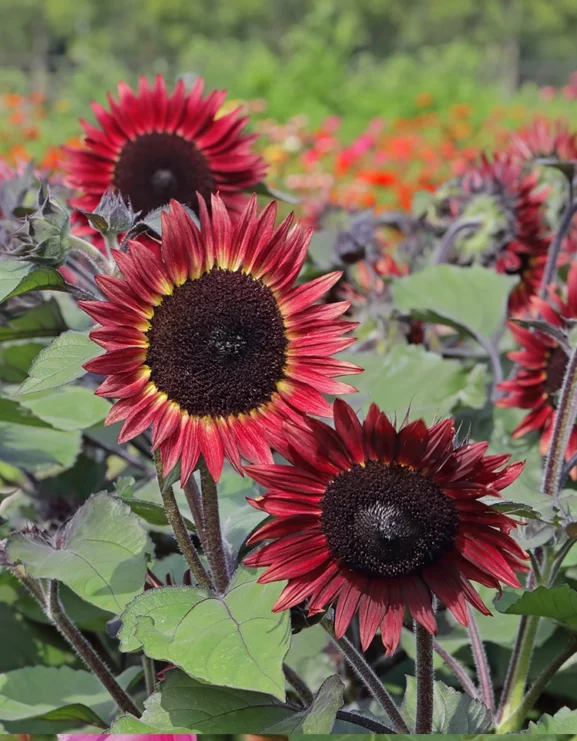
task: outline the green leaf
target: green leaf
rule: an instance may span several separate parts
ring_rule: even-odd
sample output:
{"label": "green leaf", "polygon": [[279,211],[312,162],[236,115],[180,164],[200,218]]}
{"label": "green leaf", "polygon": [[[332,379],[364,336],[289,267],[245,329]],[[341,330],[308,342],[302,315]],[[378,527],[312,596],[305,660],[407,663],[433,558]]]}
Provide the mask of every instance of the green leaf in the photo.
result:
{"label": "green leaf", "polygon": [[0,301],[4,301],[26,276],[32,264],[17,260],[7,260],[4,259],[0,261]]}
{"label": "green leaf", "polygon": [[[137,499],[133,497],[121,496],[122,500],[129,506],[133,513],[137,515],[150,525],[160,527],[165,527],[169,525],[165,510],[161,505],[148,501]],[[183,517],[185,523],[188,529],[192,532],[196,531],[195,525],[190,519]]]}
{"label": "green leaf", "polygon": [[30,411],[17,402],[12,400],[0,397],[0,422],[9,422],[15,424],[36,426],[34,427],[50,428],[50,425],[37,417]]}
{"label": "green leaf", "polygon": [[94,322],[78,305],[69,293],[59,293],[53,296],[59,307],[65,322],[68,329],[74,330],[82,332],[89,330],[94,326]]}
{"label": "green leaf", "polygon": [[64,721],[68,720],[77,721],[84,725],[91,725],[106,729],[108,724],[88,707],[79,703],[75,703],[61,707],[43,714],[38,719],[53,721]]}
{"label": "green leaf", "polygon": [[[339,676],[333,675],[325,680],[319,690],[311,706],[302,713],[297,714],[300,716],[294,726],[288,732],[292,734],[330,734],[336,718],[337,711],[343,707],[344,702],[343,698],[344,684]],[[292,719],[286,721],[287,730],[292,724]]]}
{"label": "green leaf", "polygon": [[315,625],[292,636],[290,649],[284,661],[300,675],[312,691],[316,691],[322,684],[334,671],[334,662],[326,649],[329,643],[329,639],[325,630],[319,625]]}
{"label": "green leaf", "polygon": [[87,334],[69,330],[58,337],[46,348],[40,352],[31,365],[28,379],[21,385],[18,394],[28,394],[58,387],[68,383],[84,375],[86,371],[82,367],[87,361],[106,352],[91,341]]}
{"label": "green leaf", "polygon": [[[448,686],[440,681],[434,681],[433,733],[452,734],[466,734],[481,733],[488,730],[491,725],[491,714],[484,704]],[[414,725],[416,714],[417,692],[416,681],[414,677],[406,676],[407,684],[403,704],[403,715],[410,725]]]}
{"label": "green leaf", "polygon": [[[155,734],[159,729],[154,727],[131,715],[124,715],[117,719],[109,729],[108,733],[112,735],[119,734],[133,735],[142,734]],[[179,733],[188,733],[188,729],[182,728],[175,728],[171,727],[170,730]]]}
{"label": "green leaf", "polygon": [[[94,675],[87,671],[73,669],[69,667],[53,667],[36,666],[19,669],[0,675],[0,720],[13,721],[31,718],[42,718],[50,720],[76,719],[88,723],[106,727],[102,719],[109,719],[115,707],[113,700]],[[139,667],[130,667],[117,678],[120,683],[125,689],[140,671]]]}
{"label": "green leaf", "polygon": [[395,280],[391,286],[393,302],[397,309],[408,312],[427,321],[445,324],[464,330],[473,336],[493,337],[503,325],[505,319],[508,297],[517,279],[477,265],[465,268],[445,264],[426,268],[407,277]]}
{"label": "green leaf", "polygon": [[96,396],[91,389],[77,386],[70,386],[30,395],[20,401],[22,406],[30,410],[40,419],[61,430],[83,430],[102,422],[106,417],[110,409],[110,404],[106,399]]}
{"label": "green leaf", "polygon": [[31,471],[49,471],[56,467],[70,468],[74,463],[80,450],[81,440],[80,431],[63,431],[32,425],[28,422],[17,424],[6,422],[0,422],[0,460],[13,466]]}
{"label": "green leaf", "polygon": [[212,597],[202,589],[185,587],[167,587],[148,591],[130,603],[122,616],[122,626],[119,635],[122,651],[135,651],[141,648],[151,657],[172,662],[192,676],[204,681],[235,688],[267,692],[283,700],[285,696],[285,684],[282,663],[290,645],[290,619],[287,610],[277,614],[270,612],[285,583],[257,584],[258,571],[241,567],[236,573],[227,593],[221,597]]}
{"label": "green leaf", "polygon": [[572,735],[577,734],[577,710],[571,710],[567,707],[563,707],[552,716],[548,714],[543,714],[537,722],[531,722],[529,725],[529,734],[535,735],[542,734],[547,734]]}
{"label": "green leaf", "polygon": [[246,499],[258,496],[261,492],[256,484],[249,479],[239,477],[237,473],[227,466],[223,471],[219,484],[219,504],[222,529],[224,538],[232,553],[236,555],[249,534],[256,526],[266,518],[266,514],[247,505]]}
{"label": "green leaf", "polygon": [[275,200],[282,201],[288,204],[295,205],[299,204],[301,202],[299,197],[282,191],[270,186],[264,181],[250,187],[250,194],[255,193],[259,195],[265,196]]}
{"label": "green leaf", "polygon": [[77,659],[64,641],[47,626],[38,624],[26,619],[13,605],[6,604],[4,593],[0,602],[0,633],[2,637],[2,649],[0,653],[0,671],[4,672],[38,664],[44,664],[50,666],[59,666],[73,662]]}
{"label": "green leaf", "polygon": [[323,270],[329,270],[335,265],[335,254],[334,250],[339,232],[337,228],[326,228],[313,233],[308,250],[308,257],[312,259],[316,266]]}
{"label": "green leaf", "polygon": [[29,573],[36,578],[58,579],[91,604],[114,613],[119,613],[129,601],[142,591],[147,567],[147,556],[152,550],[148,537],[137,516],[133,514],[124,502],[106,493],[101,493],[92,496],[77,512],[66,527],[64,542],[60,550],[56,550],[42,540],[22,534],[13,535],[8,541],[8,553],[11,560],[23,563]]}
{"label": "green leaf", "polygon": [[59,335],[68,328],[56,300],[53,298],[35,307],[24,314],[9,320],[5,326],[0,326],[0,342],[46,337],[54,337]]}
{"label": "green leaf", "polygon": [[366,370],[363,374],[347,378],[360,392],[362,400],[356,397],[352,402],[356,409],[362,404],[367,409],[370,401],[375,401],[386,414],[396,414],[402,421],[409,408],[413,419],[423,417],[428,423],[447,414],[460,403],[472,409],[484,406],[486,395],[486,371],[483,365],[477,365],[469,372],[458,361],[444,359],[439,355],[425,350],[421,345],[396,345],[385,355],[365,353],[341,354],[342,359],[352,361]]}
{"label": "green leaf", "polygon": [[17,286],[7,295],[2,299],[5,300],[31,291],[52,290],[66,291],[65,281],[62,275],[57,271],[48,267],[43,267],[33,270],[20,280]]}
{"label": "green leaf", "polygon": [[294,710],[280,703],[272,696],[258,692],[239,690],[206,684],[175,670],[169,672],[159,690],[145,702],[145,710],[140,721],[135,724],[130,716],[120,719],[110,729],[111,733],[133,733],[144,724],[155,732],[159,731],[233,734],[246,733],[276,733],[277,726],[294,714]]}
{"label": "green leaf", "polygon": [[[508,648],[512,646],[519,629],[520,617],[515,615],[505,614],[500,611],[500,604],[502,600],[506,599],[505,595],[510,591],[519,594],[519,590],[505,588],[501,598],[496,590],[479,585],[474,585],[484,603],[491,609],[492,615],[476,615],[478,628],[483,641],[491,643]],[[552,634],[555,630],[555,624],[549,621],[540,621],[535,642],[537,646],[542,645]]]}
{"label": "green leaf", "polygon": [[539,587],[531,592],[517,592],[517,599],[509,592],[502,607],[497,600],[495,607],[506,614],[523,615],[529,615],[549,618],[558,621],[570,629],[577,630],[577,592],[565,584],[561,586],[549,588],[545,587]]}
{"label": "green leaf", "polygon": [[4,381],[11,384],[18,384],[25,380],[28,375],[28,370],[33,360],[44,347],[44,344],[33,342],[28,343],[8,345],[0,346],[0,380]]}

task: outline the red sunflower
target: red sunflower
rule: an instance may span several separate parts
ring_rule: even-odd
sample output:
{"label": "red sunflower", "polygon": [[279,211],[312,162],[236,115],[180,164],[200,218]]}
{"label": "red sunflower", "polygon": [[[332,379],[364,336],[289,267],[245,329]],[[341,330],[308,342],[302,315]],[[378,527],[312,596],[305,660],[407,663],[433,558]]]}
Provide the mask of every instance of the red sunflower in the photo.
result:
{"label": "red sunflower", "polygon": [[131,202],[133,209],[145,215],[175,199],[198,213],[197,192],[209,203],[210,195],[218,191],[229,212],[236,217],[249,199],[243,192],[261,181],[265,174],[266,166],[263,159],[251,151],[251,146],[257,135],[242,133],[248,119],[240,115],[238,109],[217,117],[227,91],[214,91],[203,99],[203,81],[200,77],[188,94],[185,90],[184,82],[179,79],[172,95],[168,94],[163,77],[158,75],[151,90],[145,77],[140,78],[137,95],[122,81],[118,87],[119,103],[108,94],[110,113],[97,103],[91,104],[100,127],[81,121],[85,134],[84,149],[68,148],[67,185],[82,194],[70,200],[72,206],[92,213],[107,189],[116,188]]}
{"label": "red sunflower", "polygon": [[181,459],[181,480],[186,482],[202,453],[214,478],[219,478],[225,456],[240,471],[240,455],[252,462],[272,461],[269,443],[276,439],[286,418],[298,421],[303,414],[332,415],[332,409],[321,393],[338,394],[356,391],[351,385],[333,380],[337,376],[361,371],[357,366],[330,358],[333,354],[350,346],[355,339],[342,336],[356,325],[338,320],[349,304],[313,305],[341,277],[339,272],[332,273],[305,284],[293,286],[305,259],[311,233],[294,224],[292,213],[275,229],[276,203],[271,203],[257,216],[256,196],[252,198],[234,228],[221,198],[212,196],[211,217],[199,194],[200,231],[180,203],[171,201],[169,214],[163,214],[163,237],[159,256],[138,241],[130,241],[130,252],[115,251],[115,259],[123,278],[99,276],[95,279],[108,301],[79,302],[83,309],[102,326],[90,332],[92,339],[108,351],[85,364],[88,371],[109,376],[95,393],[121,399],[112,407],[107,423],[126,420],[118,438],[123,443],[153,425],[153,446],[160,449],[164,470],[168,472]]}
{"label": "red sunflower", "polygon": [[467,625],[467,602],[485,614],[490,613],[470,583],[471,579],[489,587],[500,588],[500,583],[519,587],[516,572],[528,570],[524,562],[526,554],[508,534],[517,523],[478,500],[485,495],[496,496],[518,476],[524,464],[516,463],[502,468],[509,458],[508,454],[485,456],[488,443],[456,444],[453,420],[442,421],[428,428],[422,419],[407,423],[398,430],[374,403],[362,425],[348,405],[338,399],[334,404],[335,430],[320,421],[310,420],[307,429],[285,424],[286,443],[281,452],[293,465],[258,465],[245,467],[251,477],[271,490],[250,504],[276,518],[262,527],[248,540],[251,544],[274,540],[244,559],[247,566],[268,568],[258,580],[263,583],[289,579],[273,611],[286,610],[307,599],[309,614],[317,613],[336,602],[335,629],[338,638],[344,634],[355,612],[359,613],[362,647],[366,649],[380,626],[385,648],[392,653],[399,642],[405,605],[413,617],[431,633],[437,631],[431,596],[439,597],[462,624]]}
{"label": "red sunflower", "polygon": [[[497,406],[521,408],[531,410],[513,432],[513,438],[519,438],[532,431],[540,431],[540,451],[543,456],[548,453],[551,440],[558,393],[562,385],[568,361],[568,357],[564,349],[550,336],[538,331],[532,332],[513,323],[509,323],[509,328],[515,339],[524,349],[509,353],[508,357],[520,366],[514,378],[500,383],[498,388],[505,393],[504,397],[496,401]],[[577,263],[573,262],[568,274],[567,285],[567,300],[563,301],[552,291],[550,297],[556,308],[535,296],[532,300],[532,306],[538,314],[550,324],[563,330],[567,329],[566,319],[573,319],[577,317]],[[564,458],[568,461],[577,450],[577,428],[573,428]],[[574,468],[572,476],[577,476]]]}
{"label": "red sunflower", "polygon": [[509,151],[514,155],[525,161],[534,161],[540,158],[550,158],[565,161],[577,160],[577,133],[571,131],[567,123],[562,120],[552,120],[541,117],[537,117],[526,127],[512,134],[509,145]]}
{"label": "red sunflower", "polygon": [[460,180],[458,192],[448,198],[448,204],[453,217],[482,217],[484,223],[479,232],[463,236],[461,248],[453,259],[461,264],[468,264],[477,259],[481,264],[494,267],[497,272],[519,276],[519,282],[510,295],[509,310],[515,316],[527,311],[530,299],[539,289],[550,241],[544,206],[548,191],[539,187],[539,175],[537,171],[527,173],[521,163],[508,153],[498,153],[491,160],[484,156],[477,164],[470,167]]}
{"label": "red sunflower", "polygon": [[[530,163],[536,163],[540,159],[547,159],[552,165],[555,161],[577,163],[577,132],[571,131],[567,122],[560,120],[550,120],[539,116],[527,127],[512,134],[508,150],[521,160]],[[540,181],[548,187],[547,215],[553,230],[558,228],[567,201],[567,185],[565,177],[552,167],[542,167],[539,171]],[[572,260],[577,250],[577,227],[573,223],[562,245],[562,249],[558,259],[558,265],[565,265]]]}

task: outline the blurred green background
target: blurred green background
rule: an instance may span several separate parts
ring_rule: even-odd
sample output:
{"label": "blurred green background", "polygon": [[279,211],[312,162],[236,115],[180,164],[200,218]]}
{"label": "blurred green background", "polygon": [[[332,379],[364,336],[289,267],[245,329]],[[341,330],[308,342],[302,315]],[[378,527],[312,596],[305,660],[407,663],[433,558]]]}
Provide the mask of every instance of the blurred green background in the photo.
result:
{"label": "blurred green background", "polygon": [[[203,74],[209,87],[227,87],[234,99],[266,99],[266,114],[281,121],[304,111],[313,125],[329,114],[344,117],[344,132],[354,136],[373,116],[411,117],[419,110],[414,97],[424,92],[432,96],[432,106],[440,110],[454,102],[474,104],[480,120],[496,105],[513,103],[573,115],[572,87],[560,91],[577,67],[577,4],[576,0],[285,0],[0,0],[0,90],[20,93],[41,92],[57,104],[53,140],[61,141],[78,132],[76,117],[87,114],[87,103],[94,98],[104,103],[106,90],[114,90],[119,79],[134,82],[139,75],[162,72],[169,81],[181,76],[190,81]],[[558,88],[553,101],[545,101],[544,85]]]}

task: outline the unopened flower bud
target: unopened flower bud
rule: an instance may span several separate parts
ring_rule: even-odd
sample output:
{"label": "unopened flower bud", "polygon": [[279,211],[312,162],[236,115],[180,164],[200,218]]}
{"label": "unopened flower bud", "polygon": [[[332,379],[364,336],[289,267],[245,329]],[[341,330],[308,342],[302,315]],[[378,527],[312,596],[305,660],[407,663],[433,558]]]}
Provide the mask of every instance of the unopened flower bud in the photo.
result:
{"label": "unopened flower bud", "polygon": [[13,234],[16,245],[14,255],[28,261],[43,265],[48,265],[56,267],[63,265],[70,247],[69,233],[70,229],[70,217],[68,211],[57,202],[50,197],[50,192],[48,186],[42,185],[39,190],[37,198],[37,209],[25,218],[24,225]]}
{"label": "unopened flower bud", "polygon": [[108,189],[103,195],[98,205],[93,212],[81,211],[87,218],[92,227],[103,234],[119,234],[128,231],[134,224],[140,212],[136,213],[132,210],[130,202],[126,202],[118,192],[112,189]]}

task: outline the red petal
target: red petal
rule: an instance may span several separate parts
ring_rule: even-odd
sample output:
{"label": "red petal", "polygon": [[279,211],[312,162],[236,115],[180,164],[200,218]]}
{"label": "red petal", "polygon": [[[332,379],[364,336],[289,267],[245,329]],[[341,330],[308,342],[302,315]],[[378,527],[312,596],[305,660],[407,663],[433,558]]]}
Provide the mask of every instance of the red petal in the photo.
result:
{"label": "red petal", "polygon": [[402,580],[401,587],[402,597],[408,608],[413,618],[425,628],[430,633],[435,634],[437,630],[437,625],[432,605],[432,596],[430,591],[420,577],[411,577]]}
{"label": "red petal", "polygon": [[335,614],[335,621],[334,626],[336,638],[341,638],[346,631],[357,609],[363,591],[365,579],[363,578],[347,577],[339,594]]}
{"label": "red petal", "polygon": [[334,416],[335,428],[337,433],[345,443],[352,457],[353,461],[360,463],[365,460],[365,453],[364,449],[362,427],[356,415],[350,406],[340,399],[336,399],[334,403]]}
{"label": "red petal", "polygon": [[224,456],[223,445],[216,425],[214,421],[201,419],[198,426],[198,432],[200,445],[200,449],[204,457],[209,472],[216,482],[219,480],[224,462]]}

